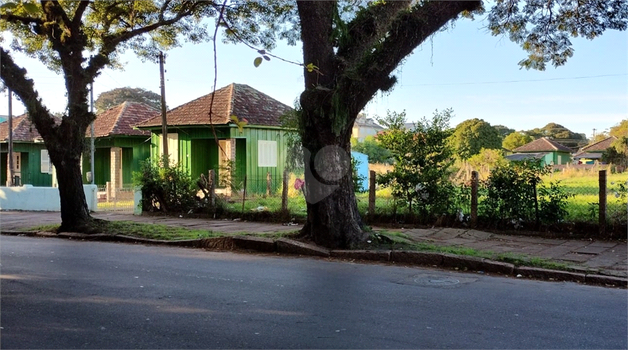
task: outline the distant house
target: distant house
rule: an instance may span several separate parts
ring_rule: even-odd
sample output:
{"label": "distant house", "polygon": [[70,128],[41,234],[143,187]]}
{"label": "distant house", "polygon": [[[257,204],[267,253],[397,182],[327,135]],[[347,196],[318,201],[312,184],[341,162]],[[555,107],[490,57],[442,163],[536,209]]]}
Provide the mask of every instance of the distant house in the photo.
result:
{"label": "distant house", "polygon": [[609,148],[610,148],[612,143],[618,139],[614,136],[612,136],[587,146],[583,147],[575,154],[574,153],[573,159],[575,162],[579,162],[583,164],[592,164],[597,161],[601,161],[603,153]]}
{"label": "distant house", "polygon": [[[94,144],[95,148],[94,157],[94,183],[99,186],[104,186],[108,181],[113,189],[117,189],[132,186],[132,172],[140,170],[140,162],[150,158],[150,131],[136,129],[135,126],[159,115],[159,111],[143,103],[126,101],[99,114],[94,122]],[[87,175],[91,168],[89,151],[83,157],[83,179],[84,183],[90,182]],[[88,145],[91,135],[91,130],[88,126],[86,134]]]}
{"label": "distant house", "polygon": [[[273,186],[275,190],[281,183],[286,155],[286,148],[284,131],[281,127],[280,117],[292,108],[247,85],[234,83],[175,108],[167,112],[168,142],[168,151],[171,162],[176,162],[195,179],[212,169],[218,172],[218,185],[225,184],[224,180],[241,187],[246,179],[248,193],[263,193],[267,186],[267,174],[270,174]],[[157,159],[163,154],[162,143],[161,117],[155,117],[140,125],[141,129],[149,130],[152,134],[151,147],[151,159]],[[219,170],[229,165],[235,165],[230,174]],[[230,192],[227,186],[224,191]]]}
{"label": "distant house", "polygon": [[356,139],[361,142],[368,136],[374,136],[381,131],[385,129],[376,123],[372,118],[367,118],[364,114],[360,113],[357,118],[353,126],[352,131],[352,137]]}
{"label": "distant house", "polygon": [[571,149],[557,142],[546,137],[543,137],[535,140],[529,143],[514,149],[513,154],[506,156],[506,159],[513,160],[521,160],[534,158],[535,159],[541,159],[543,165],[557,165],[570,163],[571,159]]}
{"label": "distant house", "polygon": [[[53,186],[53,168],[47,151],[42,138],[25,113],[23,115],[12,118],[13,134],[13,155],[14,173],[15,185],[29,184],[35,186]],[[0,122],[0,185],[4,187],[7,183],[8,173],[8,148],[9,134],[8,121]]]}

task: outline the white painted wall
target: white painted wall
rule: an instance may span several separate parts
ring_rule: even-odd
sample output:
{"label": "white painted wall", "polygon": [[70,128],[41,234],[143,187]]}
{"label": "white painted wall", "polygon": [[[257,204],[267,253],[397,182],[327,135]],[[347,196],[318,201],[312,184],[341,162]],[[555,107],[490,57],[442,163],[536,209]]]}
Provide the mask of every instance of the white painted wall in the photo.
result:
{"label": "white painted wall", "polygon": [[[58,188],[50,187],[35,187],[31,185],[25,185],[18,187],[0,187],[0,210],[17,210],[40,211],[60,211],[60,200]],[[90,211],[97,211],[97,185],[83,185],[88,207]]]}

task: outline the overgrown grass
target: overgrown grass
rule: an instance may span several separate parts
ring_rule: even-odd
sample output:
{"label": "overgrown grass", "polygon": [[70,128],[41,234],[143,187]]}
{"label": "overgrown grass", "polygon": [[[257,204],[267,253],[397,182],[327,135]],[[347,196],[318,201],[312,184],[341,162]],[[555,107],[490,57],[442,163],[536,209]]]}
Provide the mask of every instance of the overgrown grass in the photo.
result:
{"label": "overgrown grass", "polygon": [[[150,224],[127,221],[110,221],[102,220],[96,230],[105,234],[110,234],[123,235],[150,239],[167,240],[182,240],[204,238],[224,236],[227,234],[207,230],[189,229],[181,227],[170,226],[158,224]],[[28,229],[31,231],[41,231],[56,232],[60,225],[44,225],[35,227]]]}

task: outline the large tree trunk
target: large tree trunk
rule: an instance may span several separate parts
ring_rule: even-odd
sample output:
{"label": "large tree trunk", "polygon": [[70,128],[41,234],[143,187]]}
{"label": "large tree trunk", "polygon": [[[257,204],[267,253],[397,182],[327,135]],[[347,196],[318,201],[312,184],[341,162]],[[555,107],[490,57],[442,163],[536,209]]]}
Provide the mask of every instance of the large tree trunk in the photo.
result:
{"label": "large tree trunk", "polygon": [[59,189],[62,223],[59,232],[83,232],[88,233],[92,231],[93,220],[89,212],[84,192],[80,167],[80,156],[69,154],[61,158],[61,162],[56,163],[60,165],[55,164]]}
{"label": "large tree trunk", "polygon": [[304,155],[307,209],[307,221],[302,232],[318,244],[330,248],[349,248],[361,242],[365,241],[368,235],[363,229],[363,225],[357,206],[354,190],[351,167],[350,140],[352,123],[343,126],[338,132],[334,132],[329,126],[335,119],[346,117],[336,115],[328,94],[315,91],[306,91],[301,96],[301,104],[303,108],[302,122],[306,124],[308,132],[302,135]]}

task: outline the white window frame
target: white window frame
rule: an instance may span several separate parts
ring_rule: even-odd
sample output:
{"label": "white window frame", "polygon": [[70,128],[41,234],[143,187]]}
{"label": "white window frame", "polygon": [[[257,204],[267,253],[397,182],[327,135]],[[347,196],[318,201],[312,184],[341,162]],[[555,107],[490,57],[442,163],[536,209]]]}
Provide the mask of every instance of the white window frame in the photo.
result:
{"label": "white window frame", "polygon": [[258,167],[277,167],[277,141],[265,140],[258,140]]}
{"label": "white window frame", "polygon": [[53,172],[53,165],[49,156],[47,149],[42,149],[40,153],[40,169],[41,173],[50,174],[54,173]]}

